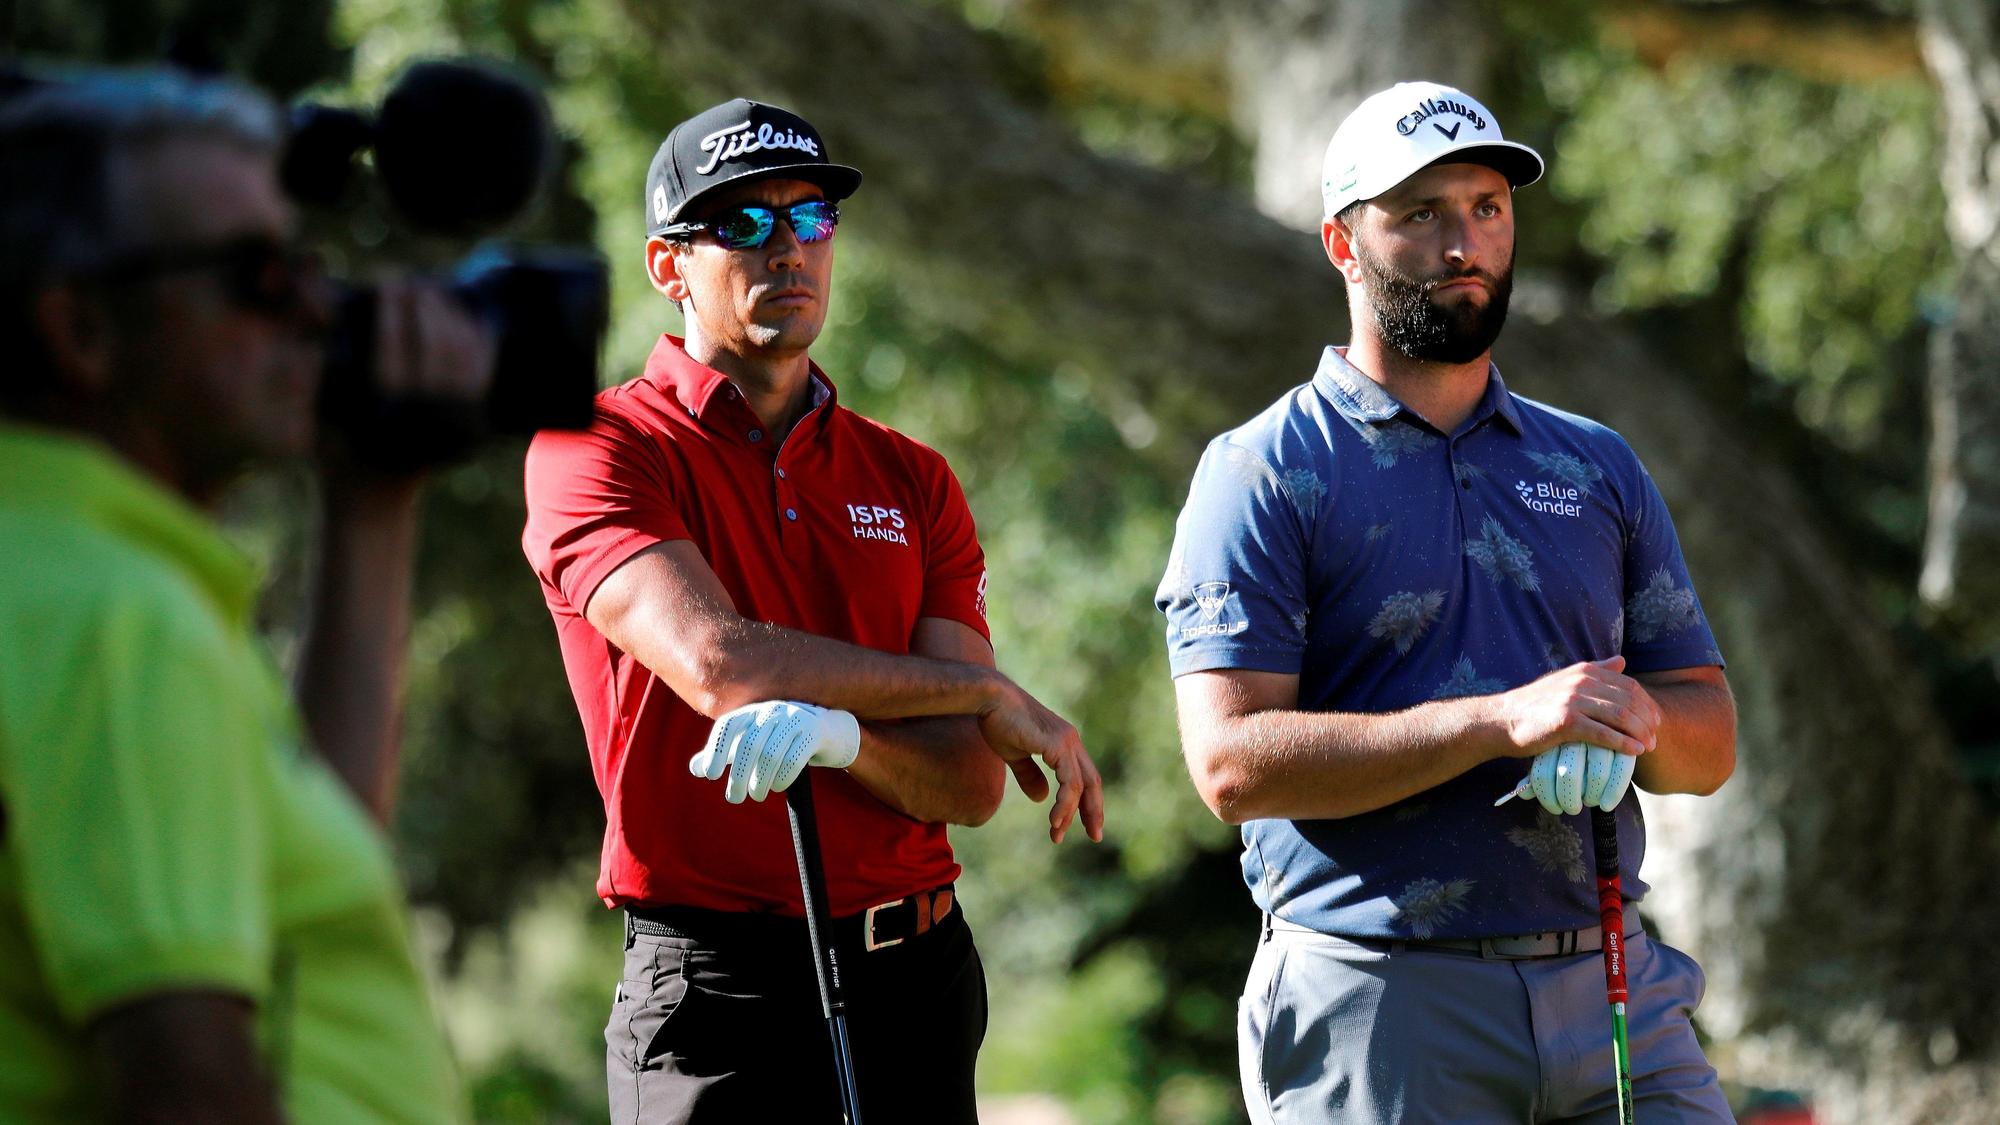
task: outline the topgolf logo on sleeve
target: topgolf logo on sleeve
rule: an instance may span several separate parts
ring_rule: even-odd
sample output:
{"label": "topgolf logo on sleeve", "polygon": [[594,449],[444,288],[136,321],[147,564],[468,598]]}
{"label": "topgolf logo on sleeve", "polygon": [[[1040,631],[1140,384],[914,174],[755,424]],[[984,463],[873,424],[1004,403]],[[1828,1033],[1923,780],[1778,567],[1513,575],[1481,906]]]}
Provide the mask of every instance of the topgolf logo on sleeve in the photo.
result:
{"label": "topgolf logo on sleeve", "polygon": [[1201,614],[1201,623],[1181,628],[1180,635],[1184,638],[1233,635],[1248,630],[1248,619],[1229,621],[1225,612],[1230,594],[1230,584],[1221,580],[1195,584],[1192,588],[1192,597]]}

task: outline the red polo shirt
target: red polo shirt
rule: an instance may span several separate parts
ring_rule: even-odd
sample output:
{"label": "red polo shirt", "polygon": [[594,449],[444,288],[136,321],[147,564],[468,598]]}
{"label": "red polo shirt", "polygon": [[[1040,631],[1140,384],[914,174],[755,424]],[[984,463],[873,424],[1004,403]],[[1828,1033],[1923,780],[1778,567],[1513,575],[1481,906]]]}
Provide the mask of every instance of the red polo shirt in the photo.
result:
{"label": "red polo shirt", "polygon": [[[984,634],[984,560],[961,488],[942,457],[930,448],[839,406],[830,381],[814,366],[825,396],[778,447],[727,377],[689,358],[676,337],[658,343],[642,377],[598,395],[596,421],[587,432],[546,432],[533,439],[527,458],[525,548],[553,617],[607,817],[597,892],[606,903],[682,904],[724,910],[804,914],[783,802],[727,804],[721,784],[694,778],[687,767],[713,725],[636,660],[610,645],[582,615],[599,583],[633,554],[655,543],[682,539],[695,543],[744,616],[901,655],[907,652],[920,617],[956,620]],[[831,910],[839,916],[953,880],[958,872],[942,825],[916,821],[882,804],[842,771],[814,769],[813,778]]]}

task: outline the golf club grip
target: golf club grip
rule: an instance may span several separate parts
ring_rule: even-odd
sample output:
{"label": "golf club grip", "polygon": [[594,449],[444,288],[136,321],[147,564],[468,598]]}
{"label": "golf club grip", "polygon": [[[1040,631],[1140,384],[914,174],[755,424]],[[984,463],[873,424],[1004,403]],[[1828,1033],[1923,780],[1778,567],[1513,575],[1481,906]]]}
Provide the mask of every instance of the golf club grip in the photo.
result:
{"label": "golf club grip", "polygon": [[800,876],[806,917],[824,1013],[829,1019],[844,1014],[844,1001],[837,954],[820,932],[821,920],[827,918],[827,899],[809,771],[785,793],[796,859]]}
{"label": "golf club grip", "polygon": [[1622,900],[1616,814],[1594,807],[1590,813],[1593,835],[1602,943],[1608,998],[1613,1005],[1627,1002],[1626,959],[1623,939]]}

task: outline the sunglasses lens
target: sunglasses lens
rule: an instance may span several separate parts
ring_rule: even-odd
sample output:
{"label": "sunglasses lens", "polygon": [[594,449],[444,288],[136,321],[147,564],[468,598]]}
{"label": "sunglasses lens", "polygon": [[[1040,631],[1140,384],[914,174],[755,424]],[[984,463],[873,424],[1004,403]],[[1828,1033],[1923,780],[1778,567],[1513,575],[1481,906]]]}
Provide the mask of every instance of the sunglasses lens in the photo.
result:
{"label": "sunglasses lens", "polygon": [[742,207],[726,213],[714,220],[713,229],[718,242],[730,249],[747,249],[762,246],[769,236],[774,226],[775,216],[769,209],[758,207]]}
{"label": "sunglasses lens", "polygon": [[825,201],[812,201],[795,205],[788,211],[788,220],[802,243],[811,243],[825,240],[833,235],[838,215],[836,205]]}

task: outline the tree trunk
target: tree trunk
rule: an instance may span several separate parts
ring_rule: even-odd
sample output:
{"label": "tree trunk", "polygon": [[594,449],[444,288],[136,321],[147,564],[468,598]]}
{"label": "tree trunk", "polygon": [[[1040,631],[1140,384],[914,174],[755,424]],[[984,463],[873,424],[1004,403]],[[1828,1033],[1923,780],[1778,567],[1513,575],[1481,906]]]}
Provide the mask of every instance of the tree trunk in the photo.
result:
{"label": "tree trunk", "polygon": [[1920,590],[1926,602],[1982,644],[2000,647],[2000,20],[1989,0],[1926,0],[1920,6],[1922,47],[1941,94],[1945,121],[1942,181],[1947,203],[1948,228],[1959,268],[1951,316],[1933,335],[1930,378],[1932,431],[1929,520]]}
{"label": "tree trunk", "polygon": [[1482,22],[1471,0],[1438,0],[1419,6],[1395,0],[1265,0],[1236,7],[1228,42],[1231,71],[1236,80],[1236,117],[1255,140],[1255,203],[1263,212],[1292,226],[1318,231],[1323,216],[1319,189],[1324,152],[1336,126],[1367,95],[1404,80],[1436,80],[1482,97],[1492,41],[1489,36],[1454,33],[1452,29],[1479,28]]}
{"label": "tree trunk", "polygon": [[[1981,958],[2000,917],[1983,879],[2000,855],[1994,830],[1958,782],[1947,735],[1922,683],[1790,481],[1760,457],[1756,439],[1692,394],[1674,356],[1648,349],[1629,328],[1580,313],[1586,302],[1555,284],[1524,278],[1497,356],[1512,386],[1616,426],[1645,458],[1675,513],[1689,561],[1730,664],[1742,714],[1738,775],[1715,798],[1648,801],[1653,827],[1648,914],[1667,937],[1692,949],[1711,975],[1702,1016],[1724,1071],[1749,1082],[1811,1091],[1828,1122],[1990,1121],[1997,1074],[1990,1018],[2000,986]],[[824,129],[836,156],[868,173],[843,234],[894,249],[913,308],[1029,363],[1080,368],[1112,416],[1140,414],[1159,434],[1147,451],[1161,471],[1185,480],[1204,441],[1310,375],[1320,346],[1346,337],[1343,297],[1318,243],[1222,191],[1093,154],[1025,90],[1013,57],[934,6],[830,0],[793,12],[781,37],[753,5],[717,0],[666,6],[630,0],[626,7],[680,77],[709,96],[762,96],[800,109]],[[1284,98],[1251,95],[1252,117],[1283,116]],[[1339,100],[1338,79],[1323,78],[1299,97]],[[1317,185],[1317,162],[1277,173]],[[1535,222],[1536,202],[1523,197],[1522,223]]]}

